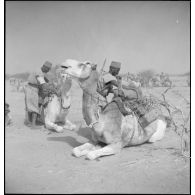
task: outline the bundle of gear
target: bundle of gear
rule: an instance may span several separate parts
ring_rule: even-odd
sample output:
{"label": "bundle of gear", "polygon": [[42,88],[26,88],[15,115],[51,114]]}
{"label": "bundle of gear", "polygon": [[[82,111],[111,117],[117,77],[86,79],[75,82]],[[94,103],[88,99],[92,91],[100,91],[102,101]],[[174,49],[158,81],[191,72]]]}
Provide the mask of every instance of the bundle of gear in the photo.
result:
{"label": "bundle of gear", "polygon": [[155,120],[160,116],[162,115],[162,110],[161,112],[160,106],[156,100],[151,97],[150,97],[145,96],[140,99],[135,100],[131,101],[125,101],[124,103],[126,107],[130,108],[133,113],[135,114],[138,119],[138,121],[143,128],[144,128],[149,124]]}

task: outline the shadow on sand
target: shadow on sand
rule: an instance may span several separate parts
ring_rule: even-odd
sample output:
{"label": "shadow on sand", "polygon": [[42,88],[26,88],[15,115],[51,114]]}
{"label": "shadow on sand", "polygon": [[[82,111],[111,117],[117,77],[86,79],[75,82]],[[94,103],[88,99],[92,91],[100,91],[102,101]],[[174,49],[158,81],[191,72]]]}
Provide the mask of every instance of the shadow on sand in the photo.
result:
{"label": "shadow on sand", "polygon": [[87,138],[89,140],[91,140],[91,133],[92,129],[88,127],[83,127],[79,128],[79,130],[77,132],[78,135],[82,137]]}
{"label": "shadow on sand", "polygon": [[[86,141],[84,142],[79,142],[75,137],[71,136],[65,136],[61,137],[48,137],[47,140],[50,141],[54,141],[65,142],[70,145],[70,146],[74,148],[75,147],[82,145],[84,143],[86,143]],[[82,128],[84,127],[80,128],[79,129],[77,132],[78,135],[89,140],[91,140],[91,129],[87,127]]]}
{"label": "shadow on sand", "polygon": [[65,142],[70,145],[70,146],[74,148],[75,147],[79,146],[83,143],[77,141],[74,137],[69,136],[65,136],[63,137],[48,137],[47,140],[50,141],[54,141]]}

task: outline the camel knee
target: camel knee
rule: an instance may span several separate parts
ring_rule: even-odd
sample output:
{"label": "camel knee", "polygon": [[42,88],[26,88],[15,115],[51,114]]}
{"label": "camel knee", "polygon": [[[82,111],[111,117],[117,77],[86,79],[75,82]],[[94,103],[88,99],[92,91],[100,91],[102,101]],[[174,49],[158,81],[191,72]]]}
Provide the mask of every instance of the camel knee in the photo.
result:
{"label": "camel knee", "polygon": [[82,145],[74,148],[72,152],[73,155],[77,157],[79,157],[85,155],[91,151],[91,150],[95,149],[95,146],[94,145],[89,143],[86,143]]}
{"label": "camel knee", "polygon": [[46,129],[50,129],[54,130],[59,133],[63,132],[64,128],[63,130],[63,127],[57,125],[53,122],[52,122],[46,118],[45,121],[45,125]]}
{"label": "camel knee", "polygon": [[70,121],[68,120],[66,120],[65,125],[64,127],[68,129],[72,130],[76,129],[77,126]]}
{"label": "camel knee", "polygon": [[149,140],[149,142],[155,142],[162,139],[164,137],[166,128],[167,125],[165,121],[161,120],[157,120],[157,123],[156,130]]}
{"label": "camel knee", "polygon": [[108,145],[100,149],[95,150],[91,151],[86,155],[87,159],[92,160],[93,160],[99,157],[104,156],[116,154],[120,152],[122,147],[122,145],[119,141],[118,143],[113,143],[115,144]]}
{"label": "camel knee", "polygon": [[86,143],[80,146],[76,147],[76,149],[81,150],[79,151],[92,149],[95,147],[93,144],[89,143]]}
{"label": "camel knee", "polygon": [[51,128],[51,123],[46,117],[45,119],[45,126],[47,129]]}
{"label": "camel knee", "polygon": [[77,148],[74,148],[72,152],[72,154],[76,157],[80,157],[85,155],[89,153],[91,151],[87,149],[86,150],[82,150],[82,151]]}

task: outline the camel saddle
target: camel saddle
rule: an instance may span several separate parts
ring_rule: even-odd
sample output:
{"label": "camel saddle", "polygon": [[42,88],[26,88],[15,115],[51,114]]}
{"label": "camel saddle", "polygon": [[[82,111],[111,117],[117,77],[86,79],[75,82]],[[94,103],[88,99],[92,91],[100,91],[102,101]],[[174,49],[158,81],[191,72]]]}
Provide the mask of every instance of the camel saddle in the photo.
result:
{"label": "camel saddle", "polygon": [[117,98],[113,98],[112,102],[115,102],[117,105],[121,113],[125,116],[132,114],[132,112],[134,113],[138,120],[138,121],[142,128],[144,128],[154,121],[160,116],[162,116],[162,112],[158,106],[149,99],[144,97],[142,99],[134,100],[127,100],[123,101],[120,97],[115,97]]}

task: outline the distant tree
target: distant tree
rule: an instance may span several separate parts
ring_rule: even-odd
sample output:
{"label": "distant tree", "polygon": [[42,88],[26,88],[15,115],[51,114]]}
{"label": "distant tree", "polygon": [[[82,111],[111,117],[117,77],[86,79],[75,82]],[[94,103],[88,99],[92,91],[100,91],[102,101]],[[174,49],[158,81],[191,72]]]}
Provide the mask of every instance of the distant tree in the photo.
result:
{"label": "distant tree", "polygon": [[17,73],[9,76],[12,77],[23,80],[24,81],[26,81],[28,78],[30,74],[31,73],[26,72],[22,73]]}

